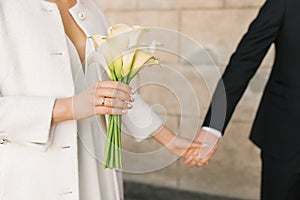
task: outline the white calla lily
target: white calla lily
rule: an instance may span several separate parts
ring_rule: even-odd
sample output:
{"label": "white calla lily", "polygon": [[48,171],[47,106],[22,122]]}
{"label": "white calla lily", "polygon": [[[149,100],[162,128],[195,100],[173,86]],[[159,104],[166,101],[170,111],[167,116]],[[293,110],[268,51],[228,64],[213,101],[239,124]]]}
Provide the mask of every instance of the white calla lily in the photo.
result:
{"label": "white calla lily", "polygon": [[126,76],[130,73],[133,63],[136,51],[137,50],[133,50],[128,52],[127,52],[123,54],[123,62],[122,75],[125,76]]}
{"label": "white calla lily", "polygon": [[120,34],[124,34],[123,33],[131,31],[132,29],[129,25],[123,24],[119,24],[115,25],[109,28],[108,36],[109,35],[111,37],[113,37]]}
{"label": "white calla lily", "polygon": [[115,74],[117,78],[117,80],[121,80],[123,76],[122,76],[123,60],[123,56],[119,56],[113,63],[114,64],[114,68]]}
{"label": "white calla lily", "polygon": [[106,40],[106,36],[100,35],[101,34],[97,34],[90,37],[91,38],[94,40],[94,44],[95,48],[98,48],[102,43],[106,41],[105,38]]}
{"label": "white calla lily", "polygon": [[93,63],[97,63],[105,69],[109,78],[112,80],[114,80],[114,77],[111,71],[108,66],[105,58],[104,55],[98,52],[94,52],[88,57],[87,62],[88,66],[89,65]]}
{"label": "white calla lily", "polygon": [[156,60],[155,56],[152,54],[143,50],[137,50],[135,54],[135,58],[131,69],[130,78],[131,79],[140,71],[143,66],[144,66],[149,62],[153,60]]}
{"label": "white calla lily", "polygon": [[140,43],[141,38],[148,30],[149,29],[139,26],[134,26],[131,32],[129,40],[129,44],[128,48],[130,48]]}

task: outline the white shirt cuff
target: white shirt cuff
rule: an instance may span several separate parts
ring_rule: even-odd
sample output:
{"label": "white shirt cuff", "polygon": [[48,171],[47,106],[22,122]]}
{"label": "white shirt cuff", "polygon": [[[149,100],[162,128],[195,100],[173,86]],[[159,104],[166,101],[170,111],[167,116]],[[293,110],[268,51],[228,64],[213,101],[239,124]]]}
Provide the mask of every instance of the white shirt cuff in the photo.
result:
{"label": "white shirt cuff", "polygon": [[219,131],[215,129],[208,127],[202,127],[202,130],[209,132],[215,135],[219,138],[221,138],[222,137],[222,133]]}

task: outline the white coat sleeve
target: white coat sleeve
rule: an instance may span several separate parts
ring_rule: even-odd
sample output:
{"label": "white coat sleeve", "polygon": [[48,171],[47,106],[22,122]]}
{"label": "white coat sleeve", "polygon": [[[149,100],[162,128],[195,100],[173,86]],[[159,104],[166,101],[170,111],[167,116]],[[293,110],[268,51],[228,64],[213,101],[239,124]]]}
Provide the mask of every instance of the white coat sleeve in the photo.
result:
{"label": "white coat sleeve", "polygon": [[9,141],[27,144],[40,150],[45,151],[49,145],[50,132],[52,127],[51,123],[52,119],[52,114],[53,108],[55,101],[56,97],[44,97],[22,96],[0,96],[0,138],[5,139]]}
{"label": "white coat sleeve", "polygon": [[[49,146],[50,129],[55,128],[51,124],[53,107],[56,98],[52,97],[24,96],[16,96],[4,95],[0,90],[0,139],[4,139],[8,141],[28,145],[39,150],[46,151]],[[1,60],[0,69],[0,89],[2,86],[2,81],[6,79],[7,75],[6,71],[10,69],[14,64],[16,51],[14,53],[14,48],[10,46],[10,38],[6,28],[7,26],[8,20],[4,17],[2,8],[0,5],[0,62]]]}
{"label": "white coat sleeve", "polygon": [[152,110],[150,106],[145,103],[141,96],[136,94],[137,95],[134,95],[135,102],[133,104],[133,109],[129,110],[127,114],[123,116],[122,120],[123,130],[125,133],[130,135],[134,137],[137,141],[141,141],[149,137],[154,133],[161,127],[163,126],[163,123],[160,117]]}

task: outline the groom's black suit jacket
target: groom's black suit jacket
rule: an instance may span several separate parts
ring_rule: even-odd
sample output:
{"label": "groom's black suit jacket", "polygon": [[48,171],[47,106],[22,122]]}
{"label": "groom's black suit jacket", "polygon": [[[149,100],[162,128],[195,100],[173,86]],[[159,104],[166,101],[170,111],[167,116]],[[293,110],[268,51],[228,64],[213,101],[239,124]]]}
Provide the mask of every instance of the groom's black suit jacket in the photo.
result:
{"label": "groom's black suit jacket", "polygon": [[[250,138],[256,144],[264,151],[276,157],[286,159],[300,151],[300,0],[267,0],[261,9],[257,17],[252,23],[238,46],[237,50],[232,56],[230,62],[225,71],[218,85],[213,98],[211,107],[202,126],[208,126],[224,132],[237,104],[244,92],[250,80],[256,72],[271,45],[275,43],[276,53],[275,62],[268,82],[265,89],[253,126]],[[227,103],[226,112],[223,107],[223,88],[225,88]]]}

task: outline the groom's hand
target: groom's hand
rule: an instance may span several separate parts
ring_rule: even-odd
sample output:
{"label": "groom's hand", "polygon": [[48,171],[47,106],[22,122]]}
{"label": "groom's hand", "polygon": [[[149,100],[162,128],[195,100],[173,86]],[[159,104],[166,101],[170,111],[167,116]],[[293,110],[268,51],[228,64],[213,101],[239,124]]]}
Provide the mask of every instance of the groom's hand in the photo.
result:
{"label": "groom's hand", "polygon": [[186,154],[186,159],[184,163],[185,164],[192,168],[196,166],[199,167],[204,166],[202,165],[207,165],[210,159],[212,158],[218,147],[220,138],[216,135],[206,130],[201,130],[198,136],[195,140],[195,142],[200,143],[202,144],[202,148],[198,151],[199,150],[189,150]]}
{"label": "groom's hand", "polygon": [[167,128],[168,127],[163,126],[154,134],[153,135],[154,139],[155,139],[160,143],[166,147],[169,151],[178,156],[185,158],[187,158],[186,156],[187,152],[192,151],[200,151],[201,147],[202,147],[201,143],[195,142],[190,141],[192,140],[186,139],[184,138],[174,134],[174,133]]}

